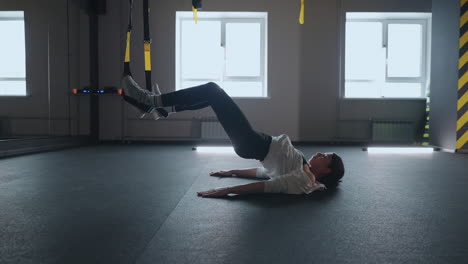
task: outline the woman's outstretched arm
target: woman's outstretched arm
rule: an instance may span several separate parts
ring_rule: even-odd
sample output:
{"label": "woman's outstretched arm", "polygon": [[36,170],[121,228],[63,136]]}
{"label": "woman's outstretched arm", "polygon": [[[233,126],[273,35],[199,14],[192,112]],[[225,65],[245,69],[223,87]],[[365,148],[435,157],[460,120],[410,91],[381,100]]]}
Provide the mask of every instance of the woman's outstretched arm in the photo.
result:
{"label": "woman's outstretched arm", "polygon": [[210,176],[215,176],[222,177],[233,176],[237,175],[238,176],[251,177],[255,178],[257,173],[257,168],[251,168],[247,169],[244,169],[224,170],[219,171],[215,172],[210,172]]}
{"label": "woman's outstretched arm", "polygon": [[210,198],[227,196],[229,194],[240,194],[259,193],[263,193],[264,191],[265,183],[263,182],[253,182],[255,183],[251,183],[243,185],[239,185],[230,187],[214,189],[206,191],[201,192],[197,192],[198,196]]}

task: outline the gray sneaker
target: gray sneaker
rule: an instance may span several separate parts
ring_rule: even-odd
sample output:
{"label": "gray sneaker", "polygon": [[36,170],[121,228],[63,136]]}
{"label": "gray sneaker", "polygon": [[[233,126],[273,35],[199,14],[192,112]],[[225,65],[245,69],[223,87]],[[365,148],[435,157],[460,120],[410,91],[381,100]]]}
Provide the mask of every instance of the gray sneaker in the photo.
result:
{"label": "gray sneaker", "polygon": [[139,86],[130,75],[125,75],[122,80],[122,87],[123,93],[122,93],[124,100],[137,108],[141,111],[146,113],[150,113],[154,111],[155,107],[155,103],[154,102],[155,98],[155,94],[140,87]]}
{"label": "gray sneaker", "polygon": [[[162,108],[155,108],[151,113],[147,113],[143,112],[142,113],[140,116],[140,118],[144,118],[145,116],[149,116],[151,119],[156,120],[161,119],[159,118],[164,118],[168,117],[168,115],[167,111]],[[152,85],[151,90],[155,95],[161,95],[161,92],[159,88],[159,86],[157,83]]]}

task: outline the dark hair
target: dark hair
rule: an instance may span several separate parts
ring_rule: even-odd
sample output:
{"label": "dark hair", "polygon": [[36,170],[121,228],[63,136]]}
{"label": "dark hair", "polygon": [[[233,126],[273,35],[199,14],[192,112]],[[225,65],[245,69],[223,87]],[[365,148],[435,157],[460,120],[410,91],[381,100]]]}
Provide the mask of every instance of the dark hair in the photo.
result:
{"label": "dark hair", "polygon": [[331,172],[327,174],[322,176],[318,181],[324,184],[327,188],[328,189],[336,188],[341,180],[344,174],[344,167],[342,159],[335,153],[333,153],[331,162],[329,166],[331,170]]}

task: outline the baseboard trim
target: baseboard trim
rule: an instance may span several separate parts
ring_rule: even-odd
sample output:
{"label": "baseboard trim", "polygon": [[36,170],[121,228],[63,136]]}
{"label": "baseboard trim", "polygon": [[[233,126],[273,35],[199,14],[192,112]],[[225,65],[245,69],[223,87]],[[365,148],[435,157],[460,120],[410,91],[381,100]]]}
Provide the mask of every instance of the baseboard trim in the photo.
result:
{"label": "baseboard trim", "polygon": [[52,151],[69,148],[83,146],[91,144],[90,138],[86,136],[78,137],[48,137],[28,138],[4,140],[0,140],[0,158],[4,158],[22,155],[37,153],[41,152]]}

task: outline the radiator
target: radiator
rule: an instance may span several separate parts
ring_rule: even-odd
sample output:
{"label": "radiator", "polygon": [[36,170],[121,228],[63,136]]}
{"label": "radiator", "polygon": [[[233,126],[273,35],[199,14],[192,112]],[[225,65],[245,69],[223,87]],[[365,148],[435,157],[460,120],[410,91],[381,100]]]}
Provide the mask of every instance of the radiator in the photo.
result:
{"label": "radiator", "polygon": [[372,120],[371,123],[372,141],[399,142],[413,142],[415,139],[415,125],[413,121],[389,120]]}
{"label": "radiator", "polygon": [[216,118],[205,118],[201,119],[201,138],[204,139],[228,139],[228,137],[222,126]]}

